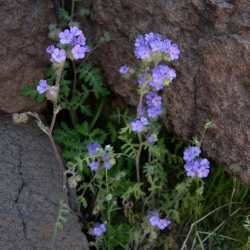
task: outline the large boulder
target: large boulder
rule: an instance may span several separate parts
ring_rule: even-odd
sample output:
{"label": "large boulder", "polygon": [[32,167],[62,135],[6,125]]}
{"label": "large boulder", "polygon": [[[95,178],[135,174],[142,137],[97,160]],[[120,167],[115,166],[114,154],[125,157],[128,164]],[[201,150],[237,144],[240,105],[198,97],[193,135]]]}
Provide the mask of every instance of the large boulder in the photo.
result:
{"label": "large boulder", "polygon": [[20,94],[21,87],[26,84],[30,84],[38,80],[43,77],[43,73],[45,66],[48,62],[45,53],[47,42],[48,25],[54,21],[54,14],[51,0],[5,0],[0,2],[0,21],[1,25],[0,34],[0,55],[1,59],[0,64],[0,110],[7,112],[15,112],[25,110],[35,110],[39,108],[39,106],[29,98],[22,97]]}
{"label": "large boulder", "polygon": [[250,157],[249,153],[250,147],[250,117],[249,113],[250,99],[250,0],[244,0],[231,1],[227,0],[185,0],[181,1],[171,0],[89,0],[92,11],[91,26],[97,38],[104,30],[110,32],[112,38],[111,42],[103,46],[96,52],[106,73],[108,81],[112,89],[129,103],[135,105],[137,101],[136,86],[133,82],[121,79],[118,72],[119,67],[124,64],[131,65],[135,62],[133,52],[133,42],[137,34],[151,31],[165,34],[181,46],[181,59],[173,65],[177,71],[177,78],[172,85],[163,93],[167,112],[163,117],[163,121],[172,131],[186,139],[190,139],[194,136],[202,133],[205,122],[210,119],[214,125],[208,132],[204,141],[203,147],[209,157],[227,165],[227,169],[238,173],[245,182],[250,183]]}
{"label": "large boulder", "polygon": [[72,213],[66,216],[67,221],[64,224],[64,229],[56,235],[53,248],[51,241],[58,215],[59,205],[62,200],[67,204],[67,199],[63,193],[62,182],[62,173],[54,155],[50,144],[47,138],[38,128],[28,125],[14,125],[11,119],[5,116],[0,116],[0,221],[0,249],[5,250],[50,250],[54,249],[67,250],[89,250],[86,239],[82,232],[76,216]]}

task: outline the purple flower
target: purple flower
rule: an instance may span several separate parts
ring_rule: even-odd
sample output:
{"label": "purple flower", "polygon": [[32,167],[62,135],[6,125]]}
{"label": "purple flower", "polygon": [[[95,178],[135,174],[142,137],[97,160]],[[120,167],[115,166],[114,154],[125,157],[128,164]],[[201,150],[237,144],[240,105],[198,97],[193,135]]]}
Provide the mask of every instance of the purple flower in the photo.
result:
{"label": "purple flower", "polygon": [[151,144],[152,144],[157,141],[157,136],[155,134],[151,134],[146,137],[148,143]]}
{"label": "purple flower", "polygon": [[157,227],[158,229],[163,230],[167,228],[171,223],[171,221],[167,218],[161,219],[158,212],[151,212],[147,217],[149,222],[153,227]]}
{"label": "purple flower", "polygon": [[148,44],[150,47],[152,52],[160,52],[162,50],[163,44],[162,37],[161,35],[157,33],[151,33],[153,32],[146,34],[145,35],[145,40]]}
{"label": "purple flower", "polygon": [[175,70],[171,68],[166,65],[157,65],[152,71],[152,79],[149,83],[149,85],[150,85],[157,90],[159,90],[163,89],[164,85],[166,81],[171,82],[175,77],[176,79],[176,74]]}
{"label": "purple flower", "polygon": [[187,162],[193,161],[195,158],[199,157],[199,156],[201,152],[201,151],[200,147],[194,146],[190,146],[186,149],[185,149],[183,157],[183,159]]}
{"label": "purple flower", "polygon": [[178,44],[172,44],[170,47],[168,52],[171,60],[175,60],[179,59],[180,51],[177,45]]}
{"label": "purple flower", "polygon": [[186,173],[187,176],[192,177],[206,178],[209,174],[210,170],[210,164],[208,160],[206,159],[197,159],[186,163],[184,166]]}
{"label": "purple flower", "polygon": [[151,50],[147,42],[142,35],[140,35],[136,38],[135,45],[135,52],[134,50],[136,58],[141,59],[145,59],[149,58],[151,54]]}
{"label": "purple flower", "polygon": [[57,48],[53,45],[49,45],[46,50],[46,51],[48,54],[52,54],[53,53],[55,48]]}
{"label": "purple flower", "polygon": [[103,157],[102,156],[103,163],[103,167],[106,169],[111,169],[112,165],[111,165],[108,153],[105,153]]}
{"label": "purple flower", "polygon": [[180,51],[177,45],[172,43],[171,40],[168,39],[157,33],[156,33],[151,32],[144,35],[138,35],[135,42],[135,54],[136,58],[144,60],[150,58],[151,55],[155,53],[163,53],[167,55],[171,60],[175,60],[179,58]]}
{"label": "purple flower", "polygon": [[96,237],[100,237],[101,236],[105,233],[107,229],[105,224],[96,223],[93,227],[92,230],[92,235]]}
{"label": "purple flower", "polygon": [[158,226],[160,218],[159,217],[159,213],[157,212],[153,212],[149,213],[148,217],[149,223],[153,226]]}
{"label": "purple flower", "polygon": [[172,222],[168,219],[167,218],[163,219],[159,219],[158,225],[157,225],[160,230],[163,230],[167,228],[171,223]]}
{"label": "purple flower", "polygon": [[147,118],[146,117],[142,117],[138,119],[137,119],[132,122],[131,123],[131,128],[133,132],[137,132],[139,133],[143,131],[145,127],[146,126],[150,123],[149,122]]}
{"label": "purple flower", "polygon": [[125,65],[124,65],[120,67],[119,71],[121,74],[125,74],[129,72],[129,67]]}
{"label": "purple flower", "polygon": [[162,110],[162,97],[157,94],[156,92],[152,91],[146,95],[147,113],[150,118],[155,118],[161,114]]}
{"label": "purple flower", "polygon": [[98,161],[93,161],[88,164],[88,165],[92,171],[96,171],[99,167],[99,165],[100,165]]}
{"label": "purple flower", "polygon": [[56,63],[63,63],[66,59],[66,53],[64,49],[54,48],[54,49],[51,55],[51,62]]}
{"label": "purple flower", "polygon": [[73,35],[71,31],[69,29],[65,29],[64,31],[59,33],[59,39],[61,44],[65,44],[66,45],[71,44],[73,39]]}
{"label": "purple flower", "polygon": [[48,85],[47,80],[40,80],[36,88],[39,94],[44,94],[47,90],[48,89]]}
{"label": "purple flower", "polygon": [[89,52],[89,48],[86,46],[81,46],[77,44],[77,45],[74,46],[71,51],[73,56],[75,60],[82,59],[84,58],[86,53]]}
{"label": "purple flower", "polygon": [[87,146],[88,154],[91,156],[95,155],[100,148],[101,150],[101,145],[95,142],[91,143],[90,142]]}

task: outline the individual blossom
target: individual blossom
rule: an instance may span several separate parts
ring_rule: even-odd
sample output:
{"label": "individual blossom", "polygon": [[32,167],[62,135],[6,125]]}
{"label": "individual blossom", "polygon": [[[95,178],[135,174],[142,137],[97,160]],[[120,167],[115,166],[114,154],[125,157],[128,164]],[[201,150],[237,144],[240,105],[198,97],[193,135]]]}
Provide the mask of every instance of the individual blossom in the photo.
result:
{"label": "individual blossom", "polygon": [[95,142],[91,143],[90,142],[87,146],[87,148],[89,156],[92,156],[96,154],[99,149],[101,149],[101,145]]}
{"label": "individual blossom", "polygon": [[201,151],[200,147],[196,146],[190,146],[186,149],[185,150],[183,155],[183,159],[187,162],[191,162],[192,161],[200,155]]}
{"label": "individual blossom", "polygon": [[48,87],[48,83],[47,80],[40,80],[36,88],[39,94],[43,94],[47,91]]}
{"label": "individual blossom", "polygon": [[108,154],[104,154],[103,158],[102,156],[103,163],[103,167],[106,169],[111,169],[112,167],[112,163],[111,165],[110,159]]}
{"label": "individual blossom", "polygon": [[151,49],[152,52],[160,52],[162,51],[163,43],[162,36],[160,34],[151,32],[147,34],[145,34],[145,40],[148,44]]}
{"label": "individual blossom", "polygon": [[158,212],[150,212],[148,216],[148,220],[151,226],[155,227],[161,230],[163,230],[167,228],[171,223],[171,221],[167,218],[165,218],[161,219]]}
{"label": "individual blossom", "polygon": [[147,136],[146,139],[149,144],[154,144],[157,140],[157,135],[155,134],[151,134]]}
{"label": "individual blossom", "polygon": [[147,59],[151,56],[151,52],[152,52],[147,42],[142,35],[140,35],[136,38],[135,45],[135,55],[137,59]]}
{"label": "individual blossom", "polygon": [[161,114],[162,110],[162,97],[157,94],[156,92],[152,91],[146,95],[147,113],[149,118],[155,118]]}
{"label": "individual blossom", "polygon": [[132,122],[131,123],[131,128],[133,132],[138,132],[138,133],[142,132],[145,128],[145,126],[149,125],[149,122],[147,118],[146,117],[142,117],[138,119],[137,119]]}
{"label": "individual blossom", "polygon": [[174,79],[176,78],[176,74],[175,70],[165,65],[159,64],[161,65],[156,66],[152,71],[152,79],[149,83],[149,85],[153,87],[156,90],[162,90],[164,86],[165,85],[169,83]]}
{"label": "individual blossom", "polygon": [[85,56],[88,51],[89,53],[89,48],[86,46],[82,46],[78,44],[74,46],[71,51],[74,59],[76,59],[74,60],[83,59]]}
{"label": "individual blossom", "polygon": [[205,178],[209,175],[210,169],[210,162],[206,159],[195,159],[195,160],[188,162],[184,165],[184,166],[186,173],[187,176],[192,177]]}
{"label": "individual blossom", "polygon": [[151,212],[150,214],[149,212],[148,219],[149,223],[153,226],[158,226],[159,220],[160,220],[159,215],[159,213],[157,212]]}
{"label": "individual blossom", "polygon": [[68,45],[72,43],[73,37],[74,37],[71,31],[72,30],[66,29],[65,30],[59,33],[59,39],[60,43],[64,45]]}
{"label": "individual blossom", "polygon": [[63,63],[66,59],[66,53],[64,49],[54,48],[53,52],[51,54],[51,62],[56,63]]}
{"label": "individual blossom", "polygon": [[100,165],[98,161],[93,161],[88,164],[89,168],[93,171],[96,171],[99,167]]}
{"label": "individual blossom", "polygon": [[91,234],[96,237],[99,237],[103,235],[107,230],[107,228],[105,224],[96,223],[93,227],[91,231]]}
{"label": "individual blossom", "polygon": [[160,219],[157,226],[158,226],[159,229],[162,230],[166,229],[171,223],[171,221],[169,219],[165,218],[164,219]]}
{"label": "individual blossom", "polygon": [[125,74],[129,72],[129,67],[125,65],[124,65],[120,67],[119,71],[121,74]]}
{"label": "individual blossom", "polygon": [[169,48],[168,52],[171,60],[175,60],[179,59],[180,52],[179,48],[177,44],[172,44]]}
{"label": "individual blossom", "polygon": [[56,47],[53,45],[49,45],[46,50],[47,53],[51,55],[54,51]]}

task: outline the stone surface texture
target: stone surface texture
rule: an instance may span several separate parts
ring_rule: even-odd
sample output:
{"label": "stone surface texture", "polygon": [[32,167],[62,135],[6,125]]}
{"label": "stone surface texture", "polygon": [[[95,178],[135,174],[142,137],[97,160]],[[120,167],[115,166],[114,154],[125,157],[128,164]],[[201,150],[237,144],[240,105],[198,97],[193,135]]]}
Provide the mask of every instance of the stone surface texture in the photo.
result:
{"label": "stone surface texture", "polygon": [[43,72],[48,61],[45,50],[48,43],[47,39],[48,35],[48,25],[54,21],[54,17],[52,5],[52,1],[48,0],[2,0],[0,3],[0,21],[1,25],[0,34],[0,55],[1,59],[0,64],[0,110],[7,112],[14,112],[26,110],[35,110],[39,108],[39,106],[29,98],[20,96],[20,90],[23,85],[27,84],[31,84],[43,77]]}
{"label": "stone surface texture", "polygon": [[105,31],[109,32],[113,40],[99,49],[97,55],[106,73],[108,81],[112,89],[129,103],[135,105],[137,101],[136,84],[132,82],[122,80],[118,72],[119,67],[124,64],[131,65],[135,63],[133,52],[133,43],[137,34],[151,31],[164,34],[180,45],[181,51],[181,59],[173,65],[177,72],[177,78],[169,89],[164,92],[164,98],[167,111],[163,118],[165,124],[178,135],[188,140],[197,135],[201,135],[206,120],[211,120],[215,126],[208,131],[203,146],[206,153],[210,158],[227,165],[227,169],[240,175],[243,181],[250,183],[250,50],[250,0],[184,0],[180,1],[172,0],[89,0],[92,9],[91,26],[96,38]]}
{"label": "stone surface texture", "polygon": [[63,198],[62,185],[62,174],[53,153],[49,142],[45,135],[36,127],[28,125],[14,125],[11,119],[5,116],[1,116],[0,119],[0,217],[0,249],[7,250],[48,250],[52,249],[69,250],[89,250],[86,239],[82,232],[76,216],[70,213],[67,217],[67,221],[64,226],[64,229],[57,234],[54,247],[51,249],[51,243],[52,233],[57,219],[60,200]]}

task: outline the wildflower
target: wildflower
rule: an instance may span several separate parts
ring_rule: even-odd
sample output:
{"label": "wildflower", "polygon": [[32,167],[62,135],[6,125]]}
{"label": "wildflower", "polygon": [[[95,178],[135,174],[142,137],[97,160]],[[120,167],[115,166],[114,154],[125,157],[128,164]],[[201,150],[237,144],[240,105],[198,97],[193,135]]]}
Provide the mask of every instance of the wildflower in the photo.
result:
{"label": "wildflower", "polygon": [[166,82],[168,83],[172,81],[175,77],[176,79],[176,74],[175,70],[171,68],[166,65],[159,65],[155,67],[152,72],[152,80],[148,83],[156,90],[162,90]]}
{"label": "wildflower", "polygon": [[46,51],[48,54],[52,54],[54,50],[56,47],[53,45],[49,45],[46,50]]}
{"label": "wildflower", "polygon": [[148,44],[145,40],[143,36],[141,35],[140,35],[136,38],[135,45],[135,55],[137,59],[145,59],[149,58],[151,54],[151,50]]}
{"label": "wildflower", "polygon": [[175,60],[179,59],[180,51],[177,45],[178,44],[172,44],[169,48],[168,52],[170,56],[171,60]]}
{"label": "wildflower", "polygon": [[59,39],[61,44],[65,44],[66,45],[71,44],[73,39],[73,35],[71,31],[69,29],[65,29],[64,31],[59,33]]}
{"label": "wildflower", "polygon": [[54,48],[53,52],[51,54],[51,62],[56,63],[63,63],[66,59],[66,53],[64,49]]}
{"label": "wildflower", "polygon": [[146,95],[147,113],[150,118],[154,118],[160,115],[162,111],[162,97],[157,94],[156,92],[152,91]]}
{"label": "wildflower", "polygon": [[96,223],[93,227],[92,230],[92,235],[96,237],[99,237],[103,235],[107,230],[107,228],[105,224]]}
{"label": "wildflower", "polygon": [[48,83],[47,80],[40,80],[36,88],[39,94],[43,94],[47,91],[48,87]]}
{"label": "wildflower", "polygon": [[135,55],[137,59],[143,59],[141,60],[149,59],[153,54],[158,53],[164,54],[168,56],[170,60],[175,60],[179,58],[180,51],[177,45],[171,42],[171,40],[157,33],[156,33],[151,32],[144,35],[141,35],[137,36],[135,43]]}
{"label": "wildflower", "polygon": [[165,218],[161,219],[158,212],[150,212],[148,216],[148,220],[151,226],[152,225],[154,227],[159,228],[157,229],[163,230],[167,228],[171,223],[171,221],[167,218]]}
{"label": "wildflower", "polygon": [[105,153],[102,158],[103,162],[103,167],[106,169],[111,169],[112,165],[110,161],[109,154],[107,153]]}
{"label": "wildflower", "polygon": [[200,147],[196,146],[190,146],[186,149],[185,149],[184,153],[183,158],[186,162],[190,162],[192,161],[200,155],[201,151]]}
{"label": "wildflower", "polygon": [[96,171],[99,167],[99,165],[100,165],[98,161],[93,161],[88,164],[88,165],[92,171]]}
{"label": "wildflower", "polygon": [[142,117],[138,119],[137,119],[132,122],[131,123],[131,128],[133,132],[139,132],[139,133],[143,131],[145,127],[146,126],[150,123],[149,122],[147,118],[146,117]]}
{"label": "wildflower", "polygon": [[81,59],[83,59],[84,58],[86,53],[89,52],[89,48],[86,46],[81,46],[78,44],[74,46],[71,51],[74,59],[76,60]]}
{"label": "wildflower", "polygon": [[210,162],[206,159],[197,159],[186,163],[184,166],[186,173],[187,176],[192,177],[206,178],[209,174],[210,170]]}
{"label": "wildflower", "polygon": [[159,219],[158,225],[157,225],[160,230],[163,230],[167,228],[171,223],[171,221],[169,219],[165,218],[163,219]]}
{"label": "wildflower", "polygon": [[121,74],[125,74],[129,72],[129,67],[125,65],[124,65],[120,67],[119,71]]}
{"label": "wildflower", "polygon": [[161,35],[157,33],[154,33],[150,32],[152,33],[145,34],[145,40],[149,45],[151,49],[152,52],[160,52],[162,49],[163,44],[162,37]]}
{"label": "wildflower", "polygon": [[157,135],[153,134],[151,134],[146,137],[148,143],[151,144],[152,144],[157,141]]}
{"label": "wildflower", "polygon": [[90,142],[87,146],[88,154],[91,156],[95,155],[100,148],[101,150],[101,145],[95,142],[91,143]]}

